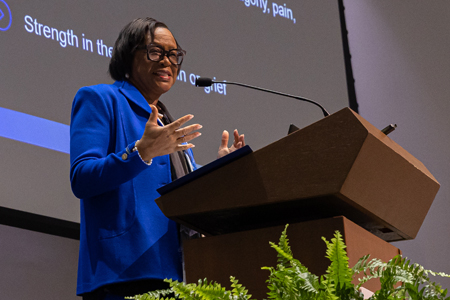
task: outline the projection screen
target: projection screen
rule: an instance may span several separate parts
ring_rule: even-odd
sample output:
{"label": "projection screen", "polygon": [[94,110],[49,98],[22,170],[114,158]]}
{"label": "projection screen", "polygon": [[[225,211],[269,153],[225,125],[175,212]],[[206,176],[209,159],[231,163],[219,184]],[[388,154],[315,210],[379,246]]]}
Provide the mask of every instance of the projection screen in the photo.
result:
{"label": "projection screen", "polygon": [[2,73],[0,84],[0,150],[1,194],[0,207],[12,209],[73,222],[79,222],[79,202],[72,194],[69,181],[69,127],[72,100],[78,89],[87,85],[112,82],[107,73],[110,53],[121,28],[135,18],[149,16],[166,23],[180,44],[187,52],[178,80],[173,89],[160,98],[175,118],[189,113],[195,116],[193,122],[203,124],[202,136],[196,140],[194,153],[197,163],[204,165],[215,159],[222,131],[226,129],[230,132],[236,128],[245,135],[247,143],[254,151],[286,136],[290,122],[302,128],[324,117],[319,108],[307,103],[230,85],[212,89],[194,87],[194,79],[199,76],[245,83],[305,97],[318,101],[331,113],[348,106],[348,99],[338,1],[296,0],[215,0],[131,0],[62,1],[52,0],[31,1],[19,0],[0,0],[0,69]]}

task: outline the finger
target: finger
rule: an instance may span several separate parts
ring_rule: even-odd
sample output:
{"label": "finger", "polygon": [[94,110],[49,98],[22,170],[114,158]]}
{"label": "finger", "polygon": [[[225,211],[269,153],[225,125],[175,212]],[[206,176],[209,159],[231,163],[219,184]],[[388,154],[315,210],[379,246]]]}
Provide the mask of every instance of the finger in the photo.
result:
{"label": "finger", "polygon": [[235,151],[236,150],[241,148],[242,146],[241,142],[236,143],[238,144],[233,144],[229,149],[229,151],[230,153]]}
{"label": "finger", "polygon": [[157,124],[158,114],[158,110],[156,106],[152,105],[150,105],[150,107],[152,111],[148,120],[148,121],[152,123]]}
{"label": "finger", "polygon": [[198,130],[202,128],[203,126],[199,124],[192,124],[194,125],[185,126],[187,127],[177,129],[175,130],[175,134],[177,138],[184,136],[196,130]]}
{"label": "finger", "polygon": [[178,119],[170,124],[166,126],[167,129],[175,131],[175,130],[179,128],[185,123],[192,119],[194,116],[190,114],[188,115],[186,115]]}
{"label": "finger", "polygon": [[189,143],[187,144],[180,144],[176,146],[175,151],[181,151],[186,150],[192,148],[196,147],[195,146],[194,144]]}
{"label": "finger", "polygon": [[234,143],[232,144],[237,144],[239,141],[239,134],[237,129],[235,129],[233,133],[234,133]]}
{"label": "finger", "polygon": [[229,135],[228,131],[224,130],[222,134],[221,143],[220,147],[219,148],[219,149],[226,148],[228,147],[228,143]]}
{"label": "finger", "polygon": [[245,145],[245,138],[243,133],[241,136],[240,134],[239,141],[242,143],[242,147],[246,146]]}
{"label": "finger", "polygon": [[181,144],[187,142],[196,138],[202,135],[201,134],[200,132],[194,132],[194,133],[183,136],[179,138],[178,138],[176,142]]}

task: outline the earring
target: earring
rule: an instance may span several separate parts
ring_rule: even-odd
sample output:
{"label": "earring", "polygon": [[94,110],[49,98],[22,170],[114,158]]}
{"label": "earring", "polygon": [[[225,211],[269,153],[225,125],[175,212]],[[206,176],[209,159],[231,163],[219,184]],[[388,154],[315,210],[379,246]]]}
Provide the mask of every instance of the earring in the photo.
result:
{"label": "earring", "polygon": [[125,75],[126,80],[127,79],[129,79],[129,74],[127,72]]}

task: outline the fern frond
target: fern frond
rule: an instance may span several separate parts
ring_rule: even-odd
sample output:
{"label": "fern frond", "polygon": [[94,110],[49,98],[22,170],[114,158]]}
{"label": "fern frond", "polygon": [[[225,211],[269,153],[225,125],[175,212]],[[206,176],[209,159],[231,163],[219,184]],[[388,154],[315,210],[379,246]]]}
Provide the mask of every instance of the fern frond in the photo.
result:
{"label": "fern frond", "polygon": [[278,260],[278,264],[280,264],[286,267],[289,267],[289,261],[293,259],[292,252],[291,254],[290,249],[287,251],[278,245],[272,242],[268,242],[271,246],[273,248],[277,251],[278,255],[277,254]]}
{"label": "fern frond", "polygon": [[173,292],[172,289],[168,289],[164,290],[160,290],[150,291],[146,293],[129,297],[125,297],[125,299],[144,300],[175,300],[175,298],[171,297],[163,297],[174,293]]}
{"label": "fern frond", "polygon": [[170,285],[176,297],[180,299],[193,300],[215,300],[217,299],[234,300],[230,291],[228,291],[218,283],[213,281],[209,282],[205,279],[203,280],[199,280],[197,284],[187,284],[183,282],[179,282],[165,279],[165,281],[170,283]]}
{"label": "fern frond", "polygon": [[275,244],[271,243],[272,247],[276,248],[278,253],[277,258],[277,264],[281,264],[285,266],[286,267],[288,267],[289,262],[293,257],[293,255],[289,244],[289,240],[287,237],[287,229],[289,225],[290,224],[286,224],[285,228],[281,234],[277,248],[274,247]]}
{"label": "fern frond", "polygon": [[262,269],[269,270],[270,272],[269,279],[267,280],[269,292],[267,293],[269,299],[287,299],[291,300],[300,299],[304,300],[315,299],[319,291],[320,283],[319,285],[318,277],[310,273],[309,271],[301,262],[294,258],[288,242],[287,233],[287,225],[282,234],[278,245],[270,242],[271,247],[277,251],[278,263],[276,268],[263,267]]}
{"label": "fern frond", "polygon": [[[170,279],[165,279],[164,281],[169,283],[172,290],[177,298],[189,300],[201,300],[201,297],[195,293],[195,289],[197,288],[197,284],[187,284],[183,282],[173,281]],[[199,280],[200,285],[201,284],[202,280]]]}
{"label": "fern frond", "polygon": [[428,274],[432,275],[433,276],[448,277],[450,277],[450,275],[443,272],[434,272],[430,270],[425,270],[425,273]]}
{"label": "fern frond", "polygon": [[363,277],[358,279],[360,283],[354,288],[359,290],[363,284],[367,282],[372,279],[380,278],[383,274],[383,270],[387,267],[387,263],[375,258],[369,261],[370,255],[366,255],[359,260],[352,269],[354,276],[362,272],[364,275]]}
{"label": "fern frond", "polygon": [[352,281],[353,273],[352,269],[349,268],[348,261],[349,260],[345,249],[346,246],[339,231],[335,231],[334,238],[332,238],[330,243],[324,238],[322,238],[325,242],[327,246],[326,257],[330,259],[331,263],[327,270],[327,279],[332,281],[335,285],[337,290],[341,290],[349,288],[353,288]]}
{"label": "fern frond", "polygon": [[321,276],[320,279],[320,289],[318,297],[319,300],[339,300],[339,298],[336,294],[336,292],[335,283],[331,280],[330,280],[325,276]]}
{"label": "fern frond", "polygon": [[165,297],[159,298],[155,298],[148,293],[144,293],[144,294],[132,296],[130,297],[124,297],[124,299],[141,300],[177,300],[177,299],[172,297],[168,297],[164,298]]}
{"label": "fern frond", "polygon": [[271,242],[269,242],[272,248],[273,248],[277,251],[278,255],[277,255],[279,263],[278,265],[279,269],[282,268],[287,268],[292,267],[301,269],[302,272],[308,272],[308,268],[305,266],[299,261],[292,256],[292,251],[291,253],[289,248],[289,252],[284,252],[286,251],[277,245]]}
{"label": "fern frond", "polygon": [[237,279],[234,278],[236,277],[230,276],[230,281],[232,282],[231,286],[232,290],[231,292],[233,296],[237,297],[238,300],[246,300],[250,299],[252,295],[250,294],[248,294],[248,290],[241,284],[239,284]]}
{"label": "fern frond", "polygon": [[208,285],[198,286],[195,290],[196,295],[200,296],[202,300],[228,299],[232,300],[233,298],[230,291],[226,291],[225,288],[221,287],[220,284],[215,283]]}
{"label": "fern frond", "polygon": [[319,293],[320,285],[318,276],[317,276],[313,274],[308,271],[305,272],[300,269],[295,269],[295,273],[297,278],[298,278],[299,283],[298,288],[306,292],[314,294],[318,294]]}
{"label": "fern frond", "polygon": [[373,258],[369,263],[367,257],[363,257],[354,267],[355,274],[359,272],[364,272],[364,276],[356,288],[360,288],[361,285],[371,279],[376,278],[380,278],[381,288],[374,297],[378,300],[385,299],[409,299],[413,300],[432,299],[446,299],[447,290],[442,289],[439,284],[430,281],[429,275],[439,275],[443,277],[450,277],[450,276],[444,273],[439,273],[428,270],[417,264],[412,264],[410,260],[404,258],[399,254],[386,263]]}
{"label": "fern frond", "polygon": [[370,254],[369,254],[360,258],[356,264],[352,267],[352,270],[354,275],[358,274],[362,272],[366,273],[365,272],[368,268],[369,263],[370,265],[369,257],[370,259]]}

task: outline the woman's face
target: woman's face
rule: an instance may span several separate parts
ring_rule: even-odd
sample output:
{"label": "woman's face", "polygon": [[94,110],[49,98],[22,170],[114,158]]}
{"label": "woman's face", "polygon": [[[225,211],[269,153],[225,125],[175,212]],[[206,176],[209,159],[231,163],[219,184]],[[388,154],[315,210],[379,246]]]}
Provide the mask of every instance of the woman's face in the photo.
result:
{"label": "woman's face", "polygon": [[[164,59],[158,62],[148,60],[146,50],[139,50],[134,54],[132,69],[130,76],[130,81],[146,96],[147,100],[158,100],[159,96],[170,90],[176,80],[178,68],[178,66],[171,63],[166,55]],[[155,29],[153,43],[151,44],[160,45],[165,51],[178,48],[176,42],[170,31],[165,28],[159,27]],[[146,39],[146,45],[151,42],[149,34]]]}

